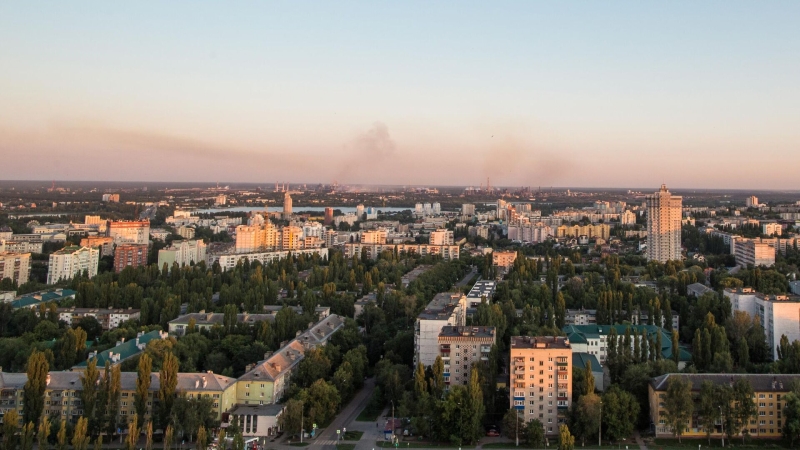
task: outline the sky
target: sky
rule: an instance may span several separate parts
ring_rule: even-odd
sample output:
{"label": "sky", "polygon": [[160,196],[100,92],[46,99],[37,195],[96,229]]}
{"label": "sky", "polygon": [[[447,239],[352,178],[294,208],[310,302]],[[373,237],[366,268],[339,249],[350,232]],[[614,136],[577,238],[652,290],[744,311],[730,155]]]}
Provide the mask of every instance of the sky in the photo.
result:
{"label": "sky", "polygon": [[331,183],[480,186],[489,177],[493,186],[647,187],[771,189],[800,189],[800,1],[678,1],[668,2],[422,1],[82,2],[0,1],[0,179]]}

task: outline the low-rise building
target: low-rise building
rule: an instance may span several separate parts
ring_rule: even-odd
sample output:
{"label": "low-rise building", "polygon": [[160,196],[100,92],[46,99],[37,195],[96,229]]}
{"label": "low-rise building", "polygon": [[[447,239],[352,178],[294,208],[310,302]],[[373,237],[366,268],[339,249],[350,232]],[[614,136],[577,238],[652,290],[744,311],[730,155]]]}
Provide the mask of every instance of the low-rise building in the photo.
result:
{"label": "low-rise building", "polygon": [[[191,326],[194,326],[196,331],[203,330],[208,330],[216,326],[225,326],[225,313],[206,313],[202,311],[198,313],[190,313],[181,316],[168,322],[168,329],[169,333],[179,336],[183,336],[188,331]],[[274,322],[275,318],[274,314],[256,314],[244,313],[236,315],[235,323],[229,324],[232,326],[238,324],[245,324],[251,327],[258,323],[263,321]]]}
{"label": "low-rise building", "polygon": [[82,371],[86,369],[88,362],[94,358],[97,360],[97,367],[104,367],[107,362],[113,366],[141,353],[150,341],[158,339],[168,339],[168,333],[160,330],[157,330],[146,333],[140,332],[135,339],[126,341],[123,337],[115,346],[102,352],[92,352],[88,355],[87,360],[80,363],[72,367],[72,371]]}
{"label": "low-rise building", "polygon": [[[615,325],[593,325],[567,325],[562,329],[569,339],[575,352],[585,353],[596,356],[601,365],[605,365],[608,354],[608,346],[612,329],[616,332],[619,346],[626,333],[630,332],[631,336],[635,335],[641,336],[643,331],[647,337],[647,348],[649,354],[650,342],[657,343],[659,339],[658,335],[661,334],[661,358],[666,359],[671,359],[675,350],[672,346],[672,333],[662,328],[652,325],[621,324]],[[691,353],[681,346],[680,351],[678,368],[682,369],[691,359]],[[631,338],[631,348],[635,347],[634,339]]]}
{"label": "low-rise building", "polygon": [[500,267],[506,269],[510,268],[514,263],[517,257],[517,252],[513,251],[494,251],[492,254],[492,262],[493,266]]}
{"label": "low-rise building", "polygon": [[414,253],[423,256],[440,256],[446,261],[459,259],[459,246],[455,245],[443,246],[439,246],[427,244],[371,244],[349,243],[344,246],[345,256],[350,257],[354,255],[360,256],[364,248],[367,253],[367,257],[373,260],[377,259],[380,254],[385,251],[393,251],[398,253]]}
{"label": "low-rise building", "polygon": [[83,317],[94,317],[100,324],[103,329],[107,330],[119,327],[123,323],[129,320],[138,320],[140,317],[140,310],[131,308],[126,309],[90,308],[82,308],[73,307],[69,308],[56,308],[60,320],[65,322],[71,326],[76,326]]}
{"label": "low-rise building", "polygon": [[737,267],[738,266],[746,268],[750,266],[756,267],[761,266],[770,267],[774,266],[775,262],[776,249],[774,240],[750,239],[738,239],[735,243],[735,250],[734,254]]}
{"label": "low-rise building", "polygon": [[567,422],[569,409],[572,399],[572,356],[573,350],[569,338],[554,336],[512,336],[510,344],[510,405],[526,423],[537,418],[543,425],[546,435],[553,436],[558,434],[559,425]]}
{"label": "low-rise building", "polygon": [[[698,400],[703,382],[708,381],[717,386],[724,385],[730,386],[740,380],[748,381],[755,395],[751,398],[757,409],[757,415],[751,418],[746,426],[750,436],[756,438],[781,438],[785,417],[785,397],[791,390],[798,375],[754,374],[695,374],[673,373],[653,378],[650,382],[648,388],[649,408],[651,423],[655,425],[655,438],[670,438],[674,436],[666,418],[666,398],[670,379],[679,378],[690,382],[693,399]],[[684,438],[707,438],[707,431],[703,426],[703,419],[696,408],[683,434]],[[713,429],[709,430],[712,438],[721,438],[724,431],[727,435],[729,430],[723,430],[721,421],[716,421]]]}
{"label": "low-rise building", "polygon": [[444,364],[444,380],[447,387],[454,385],[468,385],[470,373],[473,364],[479,361],[488,361],[492,347],[496,342],[496,327],[450,326],[444,326],[439,334],[438,339],[439,352]]}
{"label": "low-rise building", "polygon": [[231,270],[235,268],[237,263],[245,258],[251,262],[258,261],[262,264],[266,264],[279,261],[288,257],[290,254],[296,256],[302,254],[307,256],[311,256],[317,254],[324,259],[328,258],[329,248],[314,248],[312,249],[306,249],[249,253],[207,253],[206,259],[207,267],[212,267],[215,262],[219,263],[222,270]]}
{"label": "low-rise building", "polygon": [[496,289],[496,282],[491,280],[479,280],[471,288],[467,295],[467,308],[476,308],[485,300],[486,302],[491,303]]}
{"label": "low-rise building", "polygon": [[76,295],[76,291],[68,289],[53,289],[31,293],[15,298],[11,303],[13,309],[24,308],[38,308],[40,304],[45,304],[53,302],[59,302],[66,299],[74,299]]}

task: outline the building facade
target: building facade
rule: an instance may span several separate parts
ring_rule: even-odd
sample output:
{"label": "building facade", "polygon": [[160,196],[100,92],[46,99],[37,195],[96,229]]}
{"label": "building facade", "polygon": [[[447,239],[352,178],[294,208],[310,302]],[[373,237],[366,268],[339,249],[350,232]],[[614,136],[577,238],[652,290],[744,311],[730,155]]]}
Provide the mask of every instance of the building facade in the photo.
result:
{"label": "building facade", "polygon": [[80,308],[73,307],[69,308],[58,308],[56,310],[60,320],[65,322],[71,326],[76,326],[83,317],[94,317],[100,324],[103,329],[106,330],[117,328],[121,324],[129,320],[138,320],[140,317],[140,310],[131,308],[125,309],[89,308]]}
{"label": "building facade", "polygon": [[557,435],[559,424],[567,422],[569,409],[572,399],[572,348],[568,338],[553,336],[541,336],[537,337],[521,336],[513,336],[510,343],[510,406],[527,422],[536,418],[543,424],[545,433],[549,436]]}
{"label": "building facade", "polygon": [[725,289],[723,295],[730,300],[732,311],[744,311],[752,317],[757,318],[763,327],[768,345],[773,353],[773,359],[778,360],[778,344],[784,334],[790,342],[800,339],[800,327],[797,322],[800,317],[800,296],[787,294],[771,295],[760,294],[751,288],[742,288],[740,289]]}
{"label": "building facade", "polygon": [[127,267],[147,266],[148,248],[148,244],[121,244],[116,246],[114,254],[114,269],[117,274]]}
{"label": "building facade", "polygon": [[445,293],[440,293],[428,304],[423,312],[419,314],[415,322],[414,344],[415,348],[414,365],[421,363],[425,366],[431,366],[439,354],[438,338],[445,326],[464,326],[466,322],[466,296],[457,294]]}
{"label": "building facade", "polygon": [[496,342],[496,327],[448,326],[444,326],[438,337],[439,354],[444,364],[444,380],[447,387],[454,385],[468,385],[472,365],[480,361],[488,361],[492,347]]}
{"label": "building facade", "polygon": [[150,224],[148,220],[142,221],[123,221],[109,222],[108,227],[108,236],[112,237],[116,245],[127,243],[138,244],[148,244],[149,240],[149,236]]}
{"label": "building facade", "polygon": [[31,253],[0,252],[0,280],[8,278],[20,285],[29,281],[31,262]]}
{"label": "building facade", "polygon": [[168,268],[172,267],[173,263],[177,263],[180,266],[188,265],[205,261],[207,247],[203,240],[184,240],[180,241],[173,241],[172,245],[168,248],[159,250],[158,257],[158,265],[159,269],[163,268],[166,263]]}
{"label": "building facade", "polygon": [[73,278],[76,275],[87,271],[89,278],[97,275],[100,251],[96,248],[87,247],[70,246],[50,254],[49,261],[47,279],[47,284],[53,284],[63,279],[65,280]]}
{"label": "building facade", "polygon": [[670,260],[681,260],[681,230],[682,208],[682,197],[672,195],[663,184],[659,192],[646,196],[647,218],[647,248],[646,253],[647,259],[664,263]]}
{"label": "building facade", "polygon": [[88,236],[84,238],[79,242],[82,247],[99,247],[101,252],[101,256],[114,256],[114,238],[107,236],[103,236],[98,235],[94,236]]}

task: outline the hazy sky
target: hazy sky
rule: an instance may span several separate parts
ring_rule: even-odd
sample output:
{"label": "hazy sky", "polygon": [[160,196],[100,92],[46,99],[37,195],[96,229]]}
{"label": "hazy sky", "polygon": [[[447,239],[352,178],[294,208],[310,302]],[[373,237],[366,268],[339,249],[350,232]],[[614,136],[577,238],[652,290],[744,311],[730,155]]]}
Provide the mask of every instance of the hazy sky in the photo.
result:
{"label": "hazy sky", "polygon": [[800,189],[800,1],[606,2],[325,1],[239,2],[43,2],[29,0],[0,2],[0,179],[346,182],[362,183],[479,185],[490,175],[493,185],[632,187],[691,187]]}

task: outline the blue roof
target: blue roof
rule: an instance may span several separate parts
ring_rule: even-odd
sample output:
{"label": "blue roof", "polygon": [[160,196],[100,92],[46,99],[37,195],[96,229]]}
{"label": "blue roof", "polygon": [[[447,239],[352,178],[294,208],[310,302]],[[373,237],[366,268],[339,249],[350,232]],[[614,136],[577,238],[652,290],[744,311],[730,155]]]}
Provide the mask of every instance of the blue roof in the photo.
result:
{"label": "blue roof", "polygon": [[585,369],[587,363],[591,363],[592,372],[602,372],[602,367],[596,357],[597,356],[587,353],[582,353],[578,352],[572,354],[572,360],[573,368]]}

